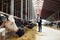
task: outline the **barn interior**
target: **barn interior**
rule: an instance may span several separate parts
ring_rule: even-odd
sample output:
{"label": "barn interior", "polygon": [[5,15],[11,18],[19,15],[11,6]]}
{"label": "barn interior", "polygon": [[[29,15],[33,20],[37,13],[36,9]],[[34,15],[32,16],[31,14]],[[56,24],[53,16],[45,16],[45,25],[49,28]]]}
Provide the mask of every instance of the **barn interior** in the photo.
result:
{"label": "barn interior", "polygon": [[[59,17],[60,17],[60,9],[59,8],[60,8],[60,1],[59,0],[44,0],[43,7],[42,7],[42,11],[41,13],[43,18],[43,19],[52,20],[52,21],[59,20],[60,18]],[[21,9],[22,7],[21,6],[22,6],[22,4],[21,3],[22,1],[21,0],[16,0],[14,1],[14,15],[20,17],[21,18],[21,10],[23,10],[23,14],[25,16],[26,13],[25,11],[26,10],[26,0],[23,0],[23,9]],[[11,0],[0,0],[0,11],[6,12],[5,13],[11,14],[11,10],[10,10],[11,8],[10,7],[11,7]],[[27,9],[27,12],[28,12],[28,9]],[[27,1],[27,2],[29,2]],[[27,15],[29,15],[27,14]],[[28,5],[28,4],[27,4]],[[19,6],[18,5],[19,5]],[[28,16],[27,17],[28,17]]]}
{"label": "barn interior", "polygon": [[[33,6],[32,0],[0,0],[0,11],[5,12],[3,13],[11,14],[20,18],[28,20],[35,19],[36,18],[36,14],[34,8],[34,4]],[[53,22],[57,23],[57,20],[59,24],[60,24],[59,21],[60,23],[60,0],[42,0],[44,1],[43,4],[42,8],[41,13],[42,18],[49,21],[49,22]],[[11,40],[23,40],[27,39],[25,40],[34,40],[35,39],[36,29],[36,28],[31,29],[33,30],[27,29],[24,31],[28,30],[25,34],[23,37],[18,37],[16,36],[11,36],[11,38],[8,38]],[[31,37],[33,39],[28,39]],[[29,35],[29,37],[27,36],[25,35]],[[56,26],[59,26],[60,28],[60,25],[59,25]],[[53,29],[55,28],[53,27],[52,27]],[[2,37],[0,37],[0,38],[4,38]],[[24,39],[22,38],[24,37],[24,38],[26,39]],[[33,37],[30,36],[32,36],[33,34]],[[26,38],[25,38],[25,37],[28,37]],[[33,1],[34,1],[35,0],[33,0]],[[59,30],[60,30],[60,29],[59,28]],[[31,32],[31,35],[30,34]],[[7,40],[8,40],[9,39],[7,39]]]}
{"label": "barn interior", "polygon": [[[23,10],[23,16],[25,15],[25,8],[26,8],[26,5],[25,4],[26,4],[26,0],[23,1],[23,3],[21,3],[21,0],[12,0],[12,1],[11,0],[0,0],[0,11],[5,12],[5,13],[11,14],[11,8],[13,10],[14,9],[14,12],[13,13],[14,13],[14,16],[17,16],[20,17],[20,19],[22,14],[21,14],[21,10]],[[23,5],[23,7],[21,7]],[[13,6],[13,8],[11,6]],[[12,2],[14,2],[12,3]],[[11,5],[12,4],[12,5]],[[22,8],[22,9],[21,9]],[[23,9],[24,9],[24,10]],[[23,17],[24,18],[24,17]]]}

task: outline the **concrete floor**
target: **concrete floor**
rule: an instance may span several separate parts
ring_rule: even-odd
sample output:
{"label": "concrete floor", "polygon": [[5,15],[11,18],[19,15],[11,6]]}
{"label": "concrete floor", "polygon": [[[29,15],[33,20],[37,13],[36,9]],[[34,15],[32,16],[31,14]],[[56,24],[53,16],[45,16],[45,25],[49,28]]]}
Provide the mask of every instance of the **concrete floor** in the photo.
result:
{"label": "concrete floor", "polygon": [[60,40],[60,30],[55,29],[48,27],[42,26],[42,32],[37,32],[36,36],[36,40]]}

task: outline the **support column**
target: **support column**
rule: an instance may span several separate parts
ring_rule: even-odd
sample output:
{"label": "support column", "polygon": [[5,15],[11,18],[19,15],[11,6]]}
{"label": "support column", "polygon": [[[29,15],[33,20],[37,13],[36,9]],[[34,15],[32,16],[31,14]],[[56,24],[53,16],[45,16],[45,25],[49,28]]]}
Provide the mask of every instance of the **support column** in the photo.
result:
{"label": "support column", "polygon": [[27,0],[26,1],[26,21],[27,19]]}
{"label": "support column", "polygon": [[34,7],[34,2],[33,1],[35,0],[32,0],[32,19],[36,19],[36,15]]}
{"label": "support column", "polygon": [[29,0],[28,1],[28,21],[29,19]]}
{"label": "support column", "polygon": [[3,0],[2,1],[2,12],[3,10]]}
{"label": "support column", "polygon": [[23,20],[23,0],[21,0],[21,17]]}
{"label": "support column", "polygon": [[11,0],[11,6],[10,10],[12,15],[14,15],[14,0]]}
{"label": "support column", "polygon": [[6,4],[6,13],[8,13],[8,1]]}
{"label": "support column", "polygon": [[29,5],[30,3],[29,8],[30,8],[29,11],[29,16],[31,21],[32,17],[32,0],[29,0]]}

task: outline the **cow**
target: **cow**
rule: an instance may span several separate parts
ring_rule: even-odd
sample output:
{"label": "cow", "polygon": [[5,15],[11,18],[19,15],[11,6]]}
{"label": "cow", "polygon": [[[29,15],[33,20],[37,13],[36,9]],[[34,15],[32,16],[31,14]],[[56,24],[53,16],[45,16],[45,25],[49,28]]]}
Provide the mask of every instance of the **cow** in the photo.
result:
{"label": "cow", "polygon": [[[29,21],[22,19],[14,18],[13,15],[8,15],[10,16],[3,14],[3,16],[0,16],[1,18],[0,17],[1,22],[0,26],[2,24],[7,30],[15,32],[17,34],[19,35],[17,36],[22,36],[24,33],[24,27],[26,27],[30,29],[31,29],[35,26],[37,25],[31,22],[33,21]],[[2,20],[1,21],[1,19],[2,19]]]}
{"label": "cow", "polygon": [[50,25],[48,26],[52,27],[54,23],[52,22],[48,24]]}
{"label": "cow", "polygon": [[18,27],[20,26],[24,28],[25,27],[29,28],[30,29],[31,29],[35,26],[37,25],[31,22],[33,21],[28,21],[24,19],[20,19],[14,18],[15,19],[15,23],[16,23]]}
{"label": "cow", "polygon": [[37,24],[32,22],[33,21],[28,20],[27,23],[28,26],[26,26],[30,29],[31,29],[35,26],[37,26]]}
{"label": "cow", "polygon": [[[12,31],[16,33],[19,37],[23,35],[24,33],[24,31],[22,27],[17,27],[17,26],[13,17],[13,15],[8,16],[6,15],[2,16],[0,16],[0,21],[1,21],[0,25],[2,25],[7,29],[10,31]],[[2,22],[2,20],[3,20],[3,21]]]}
{"label": "cow", "polygon": [[60,28],[60,22],[57,23],[57,28]]}

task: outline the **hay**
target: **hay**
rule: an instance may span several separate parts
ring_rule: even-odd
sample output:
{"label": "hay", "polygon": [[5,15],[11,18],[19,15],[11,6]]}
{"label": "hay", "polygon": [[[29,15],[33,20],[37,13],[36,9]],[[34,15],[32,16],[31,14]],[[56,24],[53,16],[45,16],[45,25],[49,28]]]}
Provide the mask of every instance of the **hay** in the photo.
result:
{"label": "hay", "polygon": [[25,33],[22,37],[18,37],[17,35],[12,36],[9,38],[7,39],[10,40],[35,40],[36,28],[35,26],[33,29],[29,29],[27,28],[25,29]]}

